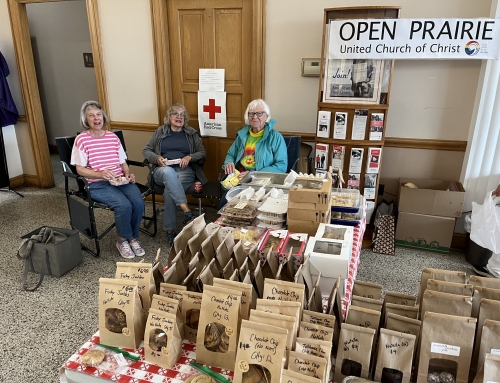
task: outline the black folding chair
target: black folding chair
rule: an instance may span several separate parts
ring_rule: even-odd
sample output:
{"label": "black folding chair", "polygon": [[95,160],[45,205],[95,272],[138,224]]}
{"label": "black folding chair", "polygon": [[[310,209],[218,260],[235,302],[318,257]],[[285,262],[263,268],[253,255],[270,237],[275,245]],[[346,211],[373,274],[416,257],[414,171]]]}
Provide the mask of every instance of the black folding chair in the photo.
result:
{"label": "black folding chair", "polygon": [[300,156],[301,138],[300,136],[284,136],[284,138],[287,149],[288,158],[287,173],[291,170],[297,171],[298,160]]}
{"label": "black folding chair", "polygon": [[[65,179],[65,190],[70,218],[70,224],[72,228],[79,231],[87,237],[95,242],[95,251],[82,244],[82,249],[96,257],[100,257],[100,246],[99,241],[115,226],[114,222],[106,228],[99,235],[95,218],[94,209],[98,208],[113,211],[106,204],[95,201],[92,197],[87,180],[83,177],[79,176],[76,170],[76,167],[70,164],[72,150],[76,136],[68,136],[66,137],[57,137],[56,141]],[[143,215],[143,223],[140,231],[151,237],[155,236],[157,229],[156,207],[155,205],[154,190],[145,185],[136,183],[144,199],[149,195],[152,195],[152,204],[153,211],[152,216]],[[143,167],[148,165],[142,162],[127,160],[128,166],[136,166]],[[119,138],[125,151],[126,149],[123,136],[122,131],[113,131]],[[153,231],[147,229],[153,223]],[[69,179],[76,181],[70,184]]]}

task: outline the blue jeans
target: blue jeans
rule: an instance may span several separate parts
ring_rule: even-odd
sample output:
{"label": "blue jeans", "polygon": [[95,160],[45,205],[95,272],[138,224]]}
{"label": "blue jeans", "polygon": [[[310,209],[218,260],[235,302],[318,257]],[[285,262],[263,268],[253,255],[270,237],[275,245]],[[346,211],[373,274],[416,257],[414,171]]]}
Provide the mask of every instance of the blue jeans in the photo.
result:
{"label": "blue jeans", "polygon": [[177,208],[180,204],[187,203],[185,192],[193,183],[195,180],[195,171],[189,166],[183,170],[178,166],[160,166],[155,169],[153,174],[155,183],[164,187],[164,191],[163,195],[164,201],[164,211],[163,230],[176,230],[177,214]]}
{"label": "blue jeans", "polygon": [[144,211],[145,203],[139,190],[135,184],[127,184],[119,186],[113,186],[107,181],[100,181],[89,184],[92,198],[97,201],[104,203],[114,210],[114,214],[117,233],[119,237],[127,239],[139,239],[139,229]]}

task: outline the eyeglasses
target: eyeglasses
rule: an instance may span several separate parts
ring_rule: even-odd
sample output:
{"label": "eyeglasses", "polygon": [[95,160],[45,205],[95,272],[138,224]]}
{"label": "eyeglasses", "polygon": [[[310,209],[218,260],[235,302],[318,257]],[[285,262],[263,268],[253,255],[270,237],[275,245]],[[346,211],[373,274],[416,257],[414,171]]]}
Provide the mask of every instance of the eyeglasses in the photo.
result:
{"label": "eyeglasses", "polygon": [[175,112],[170,115],[172,115],[176,117],[185,117],[185,113],[184,112],[178,113],[180,112]]}
{"label": "eyeglasses", "polygon": [[248,115],[249,118],[254,118],[252,117],[257,116],[259,119],[263,114],[267,113],[264,111],[260,111],[262,112],[249,112]]}

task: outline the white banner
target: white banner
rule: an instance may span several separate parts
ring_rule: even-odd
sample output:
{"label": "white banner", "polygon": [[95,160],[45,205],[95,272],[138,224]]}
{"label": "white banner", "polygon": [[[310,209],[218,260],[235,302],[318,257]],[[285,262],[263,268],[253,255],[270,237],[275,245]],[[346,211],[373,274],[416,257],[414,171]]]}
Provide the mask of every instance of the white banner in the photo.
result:
{"label": "white banner", "polygon": [[352,20],[334,20],[329,25],[329,59],[499,59],[500,31],[500,19],[354,19]]}
{"label": "white banner", "polygon": [[212,92],[198,91],[198,116],[200,132],[201,136],[206,136],[227,137],[226,122],[226,92]]}

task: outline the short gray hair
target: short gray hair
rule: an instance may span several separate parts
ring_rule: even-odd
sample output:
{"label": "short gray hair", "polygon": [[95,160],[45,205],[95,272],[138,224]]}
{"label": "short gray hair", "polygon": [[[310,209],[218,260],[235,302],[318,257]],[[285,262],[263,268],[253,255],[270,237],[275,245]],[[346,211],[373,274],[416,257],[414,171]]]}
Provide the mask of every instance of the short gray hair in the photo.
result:
{"label": "short gray hair", "polygon": [[99,103],[95,101],[90,100],[85,102],[84,102],[81,108],[80,115],[80,126],[85,130],[89,130],[90,128],[87,121],[86,116],[86,111],[89,109],[96,109],[100,110],[103,116],[103,127],[107,125],[108,123],[108,119],[107,115]]}
{"label": "short gray hair", "polygon": [[188,125],[189,117],[190,117],[186,109],[183,104],[176,103],[169,108],[164,118],[164,124],[169,125],[170,125],[170,116],[175,112],[181,109],[183,110],[184,118],[184,127]]}
{"label": "short gray hair", "polygon": [[253,110],[260,106],[261,107],[263,108],[267,116],[266,123],[270,121],[271,117],[270,109],[269,107],[263,99],[257,99],[252,101],[248,104],[248,105],[246,110],[244,114],[244,120],[246,125],[250,125],[250,120],[249,122],[248,114],[250,110]]}

